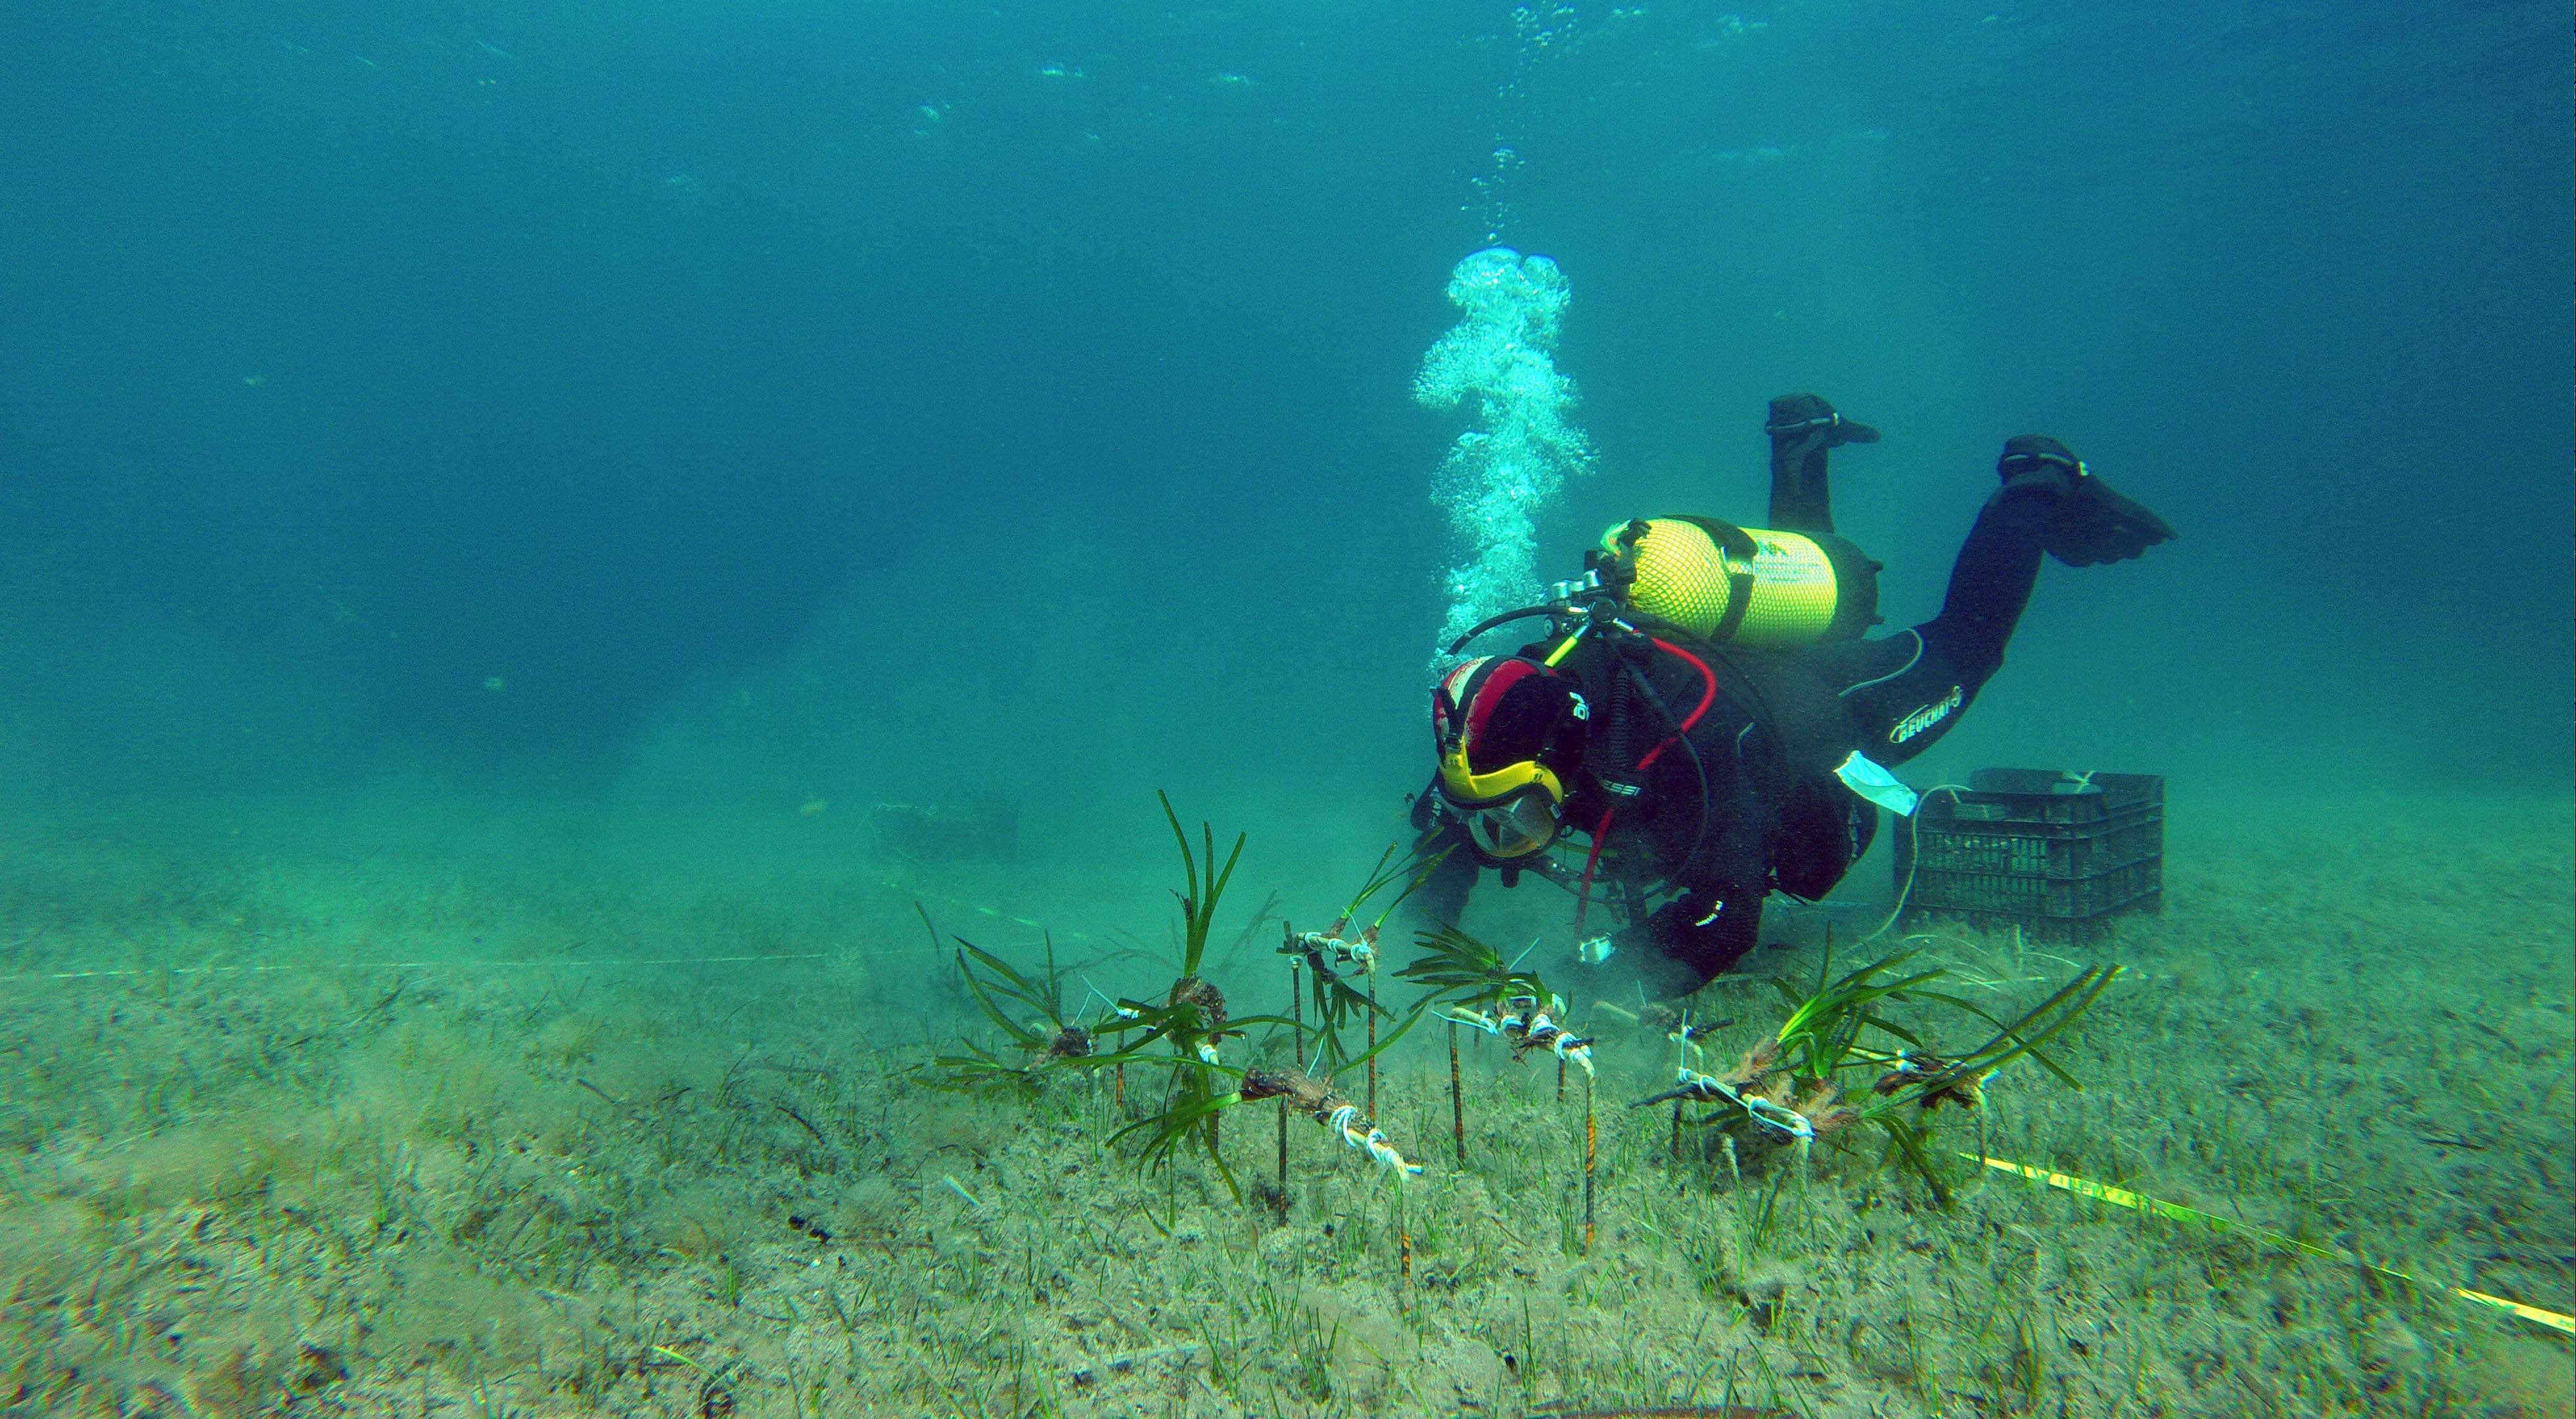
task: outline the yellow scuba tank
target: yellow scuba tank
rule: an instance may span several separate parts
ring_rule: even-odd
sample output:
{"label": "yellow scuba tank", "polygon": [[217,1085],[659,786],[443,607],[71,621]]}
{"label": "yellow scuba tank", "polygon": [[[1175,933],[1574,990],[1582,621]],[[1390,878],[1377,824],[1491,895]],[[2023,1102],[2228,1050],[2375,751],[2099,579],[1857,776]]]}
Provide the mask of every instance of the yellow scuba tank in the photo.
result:
{"label": "yellow scuba tank", "polygon": [[1627,580],[1626,599],[1636,609],[1706,640],[1764,647],[1792,646],[1858,636],[1876,621],[1876,574],[1880,567],[1851,543],[1833,535],[1742,528],[1713,519],[1674,516],[1632,521],[1608,529],[1594,564],[1606,574]]}

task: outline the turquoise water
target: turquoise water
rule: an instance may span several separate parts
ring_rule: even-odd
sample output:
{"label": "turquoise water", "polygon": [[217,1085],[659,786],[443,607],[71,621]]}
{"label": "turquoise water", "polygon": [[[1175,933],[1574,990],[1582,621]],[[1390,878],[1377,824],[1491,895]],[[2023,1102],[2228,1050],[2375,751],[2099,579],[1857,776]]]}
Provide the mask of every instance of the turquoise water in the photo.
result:
{"label": "turquoise water", "polygon": [[[1457,423],[1408,397],[1422,355],[1451,323],[1448,270],[1491,238],[1555,258],[1573,292],[1557,353],[1600,461],[1538,524],[1556,576],[1599,523],[1666,507],[1759,517],[1762,400],[1814,388],[1888,435],[1842,460],[1841,522],[1885,562],[1892,623],[1927,614],[2004,436],[2054,432],[2184,534],[2151,560],[2097,574],[2051,573],[1959,761],[2083,759],[2178,772],[2446,784],[2567,777],[2568,163],[2553,11],[2043,7],[1572,10],[1521,35],[1508,7],[1248,8],[1105,19],[1081,10],[783,5],[731,10],[100,5],[12,19],[6,342],[12,782],[33,793],[324,784],[383,767],[596,784],[704,761],[751,798],[783,781],[884,775],[853,726],[899,736],[900,756],[1071,794],[1195,775],[1298,781],[1328,745],[1357,793],[1412,786],[1422,648],[1459,555],[1428,492]],[[1112,662],[1123,694],[1073,683]]]}
{"label": "turquoise water", "polygon": [[[744,1412],[1524,1412],[1551,1402],[1732,1403],[1819,1413],[2117,1412],[2569,1412],[2557,1331],[2407,1299],[2196,1232],[2191,1249],[2015,1193],[1873,1232],[1892,1186],[1850,1157],[1823,1170],[1797,1234],[1746,1231],[1764,1160],[1660,1162],[1642,1115],[1612,1127],[1614,1240],[1597,1259],[1561,1234],[1569,1136],[1540,1070],[1473,1055],[1527,1156],[1436,1183],[1415,1286],[1381,1191],[1309,1128],[1294,1208],[1244,1208],[1188,1157],[1189,1204],[1149,1227],[1104,1084],[998,1105],[922,1094],[910,1070],[986,1026],[950,956],[959,936],[1033,969],[1051,933],[1086,1013],[1166,991],[1177,875],[1154,790],[1250,844],[1209,964],[1244,1014],[1273,1010],[1278,922],[1321,927],[1365,876],[1426,776],[1425,666],[1458,607],[1573,574],[1599,527],[1641,513],[1762,517],[1765,400],[1814,389],[1886,437],[1834,457],[1839,529],[1877,557],[1891,627],[1930,616],[2006,436],[2049,432],[2181,533],[2135,563],[2045,570],[2002,673],[1908,779],[1926,788],[1998,764],[2160,774],[2171,784],[2165,910],[2090,955],[2132,967],[2083,1038],[2093,1092],[1998,1099],[1996,1129],[2046,1162],[2562,1313],[2576,1307],[2568,1211],[2571,705],[2571,90],[2564,11],[2532,5],[1259,4],[1201,9],[863,4],[42,6],[0,19],[0,825],[1,1413],[692,1412],[720,1382]],[[1498,245],[1535,262],[1480,387],[1454,361],[1452,271]],[[1753,974],[1810,981],[1824,925],[1876,927],[1893,890],[1883,844],[1820,913],[1782,912]],[[1390,1134],[1439,1161],[1446,1067],[1428,1027],[1387,1056]],[[1972,932],[1915,945],[2026,1005],[2074,966]],[[1543,888],[1481,894],[1468,925],[1513,948],[1566,934],[1568,902]],[[1602,1018],[1605,1107],[1660,1087],[1668,1047]],[[814,1261],[876,1299],[823,1333]],[[1045,1290],[1082,1323],[972,1333]],[[1709,1359],[1697,1389],[1632,1354],[1642,1334]],[[1769,996],[1723,984],[1707,1007],[1765,1028]]]}

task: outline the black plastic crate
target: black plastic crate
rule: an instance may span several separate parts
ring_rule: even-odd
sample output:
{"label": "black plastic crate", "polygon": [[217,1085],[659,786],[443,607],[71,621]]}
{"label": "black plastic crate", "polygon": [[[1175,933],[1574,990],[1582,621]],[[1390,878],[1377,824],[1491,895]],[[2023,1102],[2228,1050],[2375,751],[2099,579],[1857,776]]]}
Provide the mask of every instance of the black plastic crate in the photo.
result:
{"label": "black plastic crate", "polygon": [[2087,878],[2068,880],[1999,874],[1917,871],[1908,910],[1965,911],[2041,919],[2089,918],[2117,911],[2161,890],[2161,861],[2145,861]]}
{"label": "black plastic crate", "polygon": [[2032,770],[1983,770],[1971,776],[1968,792],[1927,796],[1914,821],[1896,831],[1895,880],[1909,920],[1930,915],[1956,916],[1986,927],[2016,926],[2042,939],[2086,944],[2108,933],[2107,918],[2121,913],[2160,911],[2164,781],[2157,775],[2074,774]]}
{"label": "black plastic crate", "polygon": [[1938,793],[1925,797],[1921,815],[1934,820],[2082,825],[2145,809],[2161,813],[2164,796],[2163,776],[2101,773],[2079,774],[2045,770],[1985,769],[1971,773],[1967,793]]}
{"label": "black plastic crate", "polygon": [[2156,810],[2139,810],[2078,828],[2055,824],[1919,821],[1900,846],[1912,848],[1916,870],[2070,880],[2095,877],[2162,856],[2162,816]]}

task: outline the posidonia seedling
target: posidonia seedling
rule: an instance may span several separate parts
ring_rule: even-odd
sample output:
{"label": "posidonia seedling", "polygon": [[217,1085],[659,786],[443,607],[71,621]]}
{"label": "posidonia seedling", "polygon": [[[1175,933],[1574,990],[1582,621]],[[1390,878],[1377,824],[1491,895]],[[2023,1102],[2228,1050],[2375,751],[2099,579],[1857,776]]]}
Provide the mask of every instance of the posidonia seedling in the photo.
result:
{"label": "posidonia seedling", "polygon": [[[1219,1149],[1221,1112],[1241,1099],[1223,1086],[1242,1072],[1222,1062],[1221,1044],[1255,1026],[1286,1026],[1293,1022],[1275,1015],[1229,1018],[1223,992],[1200,974],[1208,937],[1218,906],[1246,842],[1239,833],[1221,868],[1217,862],[1212,829],[1203,823],[1200,848],[1195,852],[1167,796],[1157,794],[1184,861],[1185,889],[1178,897],[1184,914],[1179,973],[1160,1005],[1127,998],[1117,1002],[1116,1019],[1103,1022],[1096,1032],[1119,1037],[1120,1047],[1097,1062],[1120,1067],[1133,1062],[1169,1070],[1160,1110],[1112,1135],[1113,1139],[1141,1131],[1148,1139],[1139,1165],[1157,1172],[1184,1142],[1198,1142],[1233,1196],[1242,1194]],[[1167,1042],[1169,1054],[1155,1048]]]}

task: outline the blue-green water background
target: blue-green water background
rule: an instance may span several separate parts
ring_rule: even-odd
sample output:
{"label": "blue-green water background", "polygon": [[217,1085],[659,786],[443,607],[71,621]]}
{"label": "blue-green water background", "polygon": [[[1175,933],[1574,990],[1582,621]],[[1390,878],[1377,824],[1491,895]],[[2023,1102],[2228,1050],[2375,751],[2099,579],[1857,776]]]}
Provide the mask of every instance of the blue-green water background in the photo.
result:
{"label": "blue-green water background", "polygon": [[1759,519],[1763,399],[1814,388],[1887,435],[1837,464],[1843,528],[1884,560],[1893,622],[1929,614],[2005,435],[2055,432],[2184,534],[2140,564],[2046,574],[2005,673],[1927,771],[1998,762],[2136,770],[2253,789],[2466,783],[2565,793],[2570,767],[2570,56],[2563,5],[1584,4],[1517,26],[1507,4],[1278,3],[1199,9],[1051,4],[83,4],[11,7],[0,31],[0,792],[31,801],[447,782],[731,807],[1001,788],[1040,826],[1080,822],[1105,791],[1151,828],[1150,784],[1390,804],[1422,774],[1422,674],[1451,546],[1429,482],[1457,425],[1408,398],[1420,354],[1451,323],[1446,272],[1489,234],[1559,260],[1575,291],[1560,354],[1602,458],[1543,524],[1559,561],[1612,518],[1680,508]]}

